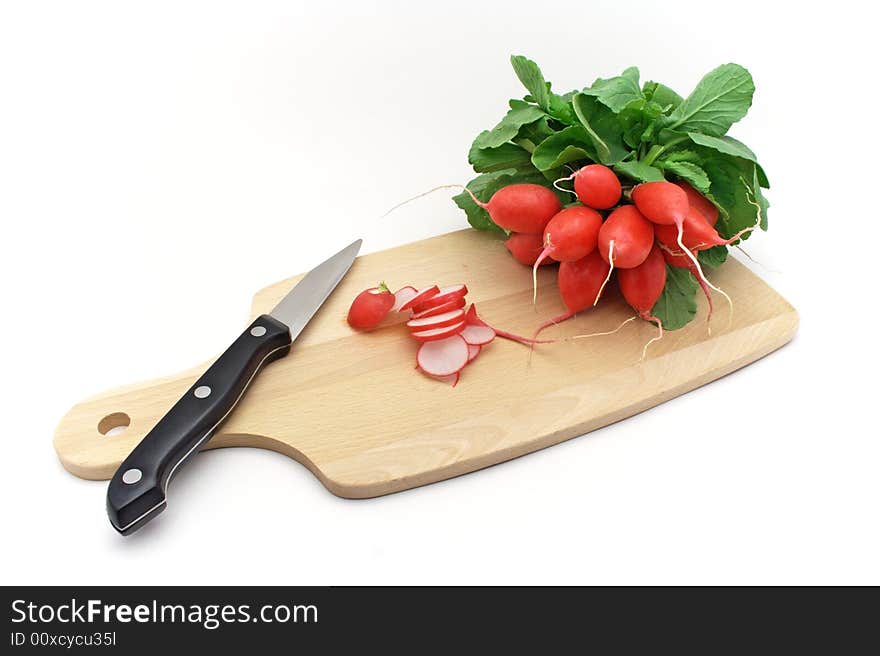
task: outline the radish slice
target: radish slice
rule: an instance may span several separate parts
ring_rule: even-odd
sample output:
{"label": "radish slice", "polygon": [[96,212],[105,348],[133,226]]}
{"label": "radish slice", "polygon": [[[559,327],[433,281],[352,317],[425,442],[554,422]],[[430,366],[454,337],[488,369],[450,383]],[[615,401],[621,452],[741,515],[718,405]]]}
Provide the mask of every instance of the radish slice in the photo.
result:
{"label": "radish slice", "polygon": [[462,320],[462,322],[449,326],[414,332],[410,334],[418,341],[426,342],[442,340],[460,333],[465,329],[466,325]]}
{"label": "radish slice", "polygon": [[468,349],[469,353],[468,358],[468,363],[474,360],[481,353],[482,347],[478,345],[468,344]]}
{"label": "radish slice", "polygon": [[468,362],[468,345],[460,336],[456,335],[445,339],[423,343],[417,354],[417,360],[420,368],[425,372],[434,376],[446,376],[458,373]]}
{"label": "radish slice", "polygon": [[466,314],[466,323],[469,325],[481,326],[486,327],[490,327],[477,316],[475,304],[471,304]]}
{"label": "radish slice", "polygon": [[435,285],[432,286],[420,291],[412,298],[401,305],[399,311],[404,311],[411,308],[420,303],[434,296],[439,292],[439,288]]}
{"label": "radish slice", "polygon": [[406,286],[394,293],[395,298],[395,302],[392,307],[392,311],[400,311],[401,306],[414,298],[418,294],[418,290],[411,286]]}
{"label": "radish slice", "polygon": [[430,376],[439,381],[447,383],[451,383],[451,386],[454,387],[458,384],[460,377],[460,371],[453,374],[445,376]]}
{"label": "radish slice", "polygon": [[463,284],[459,284],[438,289],[438,293],[426,300],[420,300],[415,303],[414,310],[419,311],[460,298],[464,298],[468,291],[467,287]]}
{"label": "radish slice", "polygon": [[487,326],[471,325],[466,326],[461,335],[468,344],[476,346],[481,346],[490,342],[495,338],[496,334],[494,330]]}
{"label": "radish slice", "polygon": [[454,300],[435,306],[429,307],[419,312],[415,312],[412,316],[413,319],[418,319],[426,317],[433,316],[457,309],[463,308],[466,304],[464,297],[460,297]]}
{"label": "radish slice", "polygon": [[424,317],[413,319],[407,322],[407,326],[413,331],[417,331],[448,326],[465,321],[465,312],[461,309],[451,311],[433,316]]}

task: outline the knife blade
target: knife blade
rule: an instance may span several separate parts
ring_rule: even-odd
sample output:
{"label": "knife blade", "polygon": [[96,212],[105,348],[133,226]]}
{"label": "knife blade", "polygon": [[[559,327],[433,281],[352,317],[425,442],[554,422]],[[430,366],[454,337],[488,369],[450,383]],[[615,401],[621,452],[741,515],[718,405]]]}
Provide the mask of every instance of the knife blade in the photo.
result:
{"label": "knife blade", "polygon": [[354,263],[362,242],[360,238],[314,268],[267,314],[259,316],[207,370],[141,441],[119,467],[109,483],[106,503],[108,516],[113,527],[124,536],[134,533],[167,507],[167,487],[176,470],[208,440],[234,408],[263,366],[288,354],[292,344],[323,304]]}

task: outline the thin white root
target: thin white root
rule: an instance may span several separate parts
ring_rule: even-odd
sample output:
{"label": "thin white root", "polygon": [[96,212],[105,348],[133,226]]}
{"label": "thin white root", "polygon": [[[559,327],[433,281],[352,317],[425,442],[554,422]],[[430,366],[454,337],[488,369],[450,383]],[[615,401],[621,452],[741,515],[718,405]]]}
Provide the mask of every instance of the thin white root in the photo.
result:
{"label": "thin white root", "polygon": [[616,328],[614,330],[589,334],[577,335],[566,338],[562,341],[565,341],[589,338],[599,336],[604,336],[614,334],[621,330],[624,326],[638,318],[638,316],[634,316],[625,320]]}
{"label": "thin white root", "polygon": [[642,362],[645,360],[649,346],[653,343],[662,339],[664,332],[662,324],[659,320],[654,317],[648,317],[647,320],[656,321],[659,330],[659,334],[655,337],[650,340],[644,345],[640,362]]}
{"label": "thin white root", "polygon": [[394,211],[407,204],[431,194],[437,191],[447,189],[456,189],[463,190],[469,193],[474,201],[482,206],[481,202],[476,198],[472,192],[464,186],[459,184],[448,184],[438,186],[407,199],[395,205],[378,218],[382,219],[386,217]]}
{"label": "thin white root", "polygon": [[728,323],[728,327],[731,325],[733,317],[733,305],[732,300],[727,293],[713,284],[708,280],[703,272],[697,257],[684,245],[682,240],[683,232],[683,227],[682,222],[677,222],[677,243],[682,253],[687,255],[694,265],[700,277],[710,288],[719,293],[726,299],[730,309]]}
{"label": "thin white root", "polygon": [[611,239],[609,243],[609,250],[608,254],[609,262],[609,271],[598,292],[593,304],[594,308],[598,303],[600,298],[606,286],[609,281],[614,269],[613,250],[615,240]]}
{"label": "thin white root", "polygon": [[567,181],[573,179],[577,174],[576,170],[575,172],[568,176],[553,181],[553,186],[558,190],[566,193],[570,193],[577,196],[576,191],[560,187],[558,183],[563,181]]}
{"label": "thin white root", "polygon": [[769,272],[777,274],[781,273],[781,271],[777,269],[771,268],[766,265],[752,256],[743,248],[739,244],[734,247],[736,248],[751,261],[765,270]]}

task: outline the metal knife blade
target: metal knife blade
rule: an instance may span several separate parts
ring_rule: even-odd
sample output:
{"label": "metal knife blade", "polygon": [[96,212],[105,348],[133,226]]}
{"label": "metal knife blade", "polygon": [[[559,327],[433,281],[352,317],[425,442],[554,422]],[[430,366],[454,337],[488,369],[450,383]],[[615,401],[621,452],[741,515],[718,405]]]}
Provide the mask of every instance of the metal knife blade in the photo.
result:
{"label": "metal knife blade", "polygon": [[269,314],[288,326],[292,341],[294,341],[351,267],[362,245],[362,240],[358,239],[310,271],[275,307]]}

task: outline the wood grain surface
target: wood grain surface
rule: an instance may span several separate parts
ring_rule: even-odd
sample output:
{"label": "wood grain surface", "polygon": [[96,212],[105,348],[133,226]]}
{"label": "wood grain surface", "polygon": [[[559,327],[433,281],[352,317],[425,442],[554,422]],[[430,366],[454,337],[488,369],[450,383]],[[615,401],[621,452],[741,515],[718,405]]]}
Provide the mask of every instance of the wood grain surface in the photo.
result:
{"label": "wood grain surface", "polygon": [[[709,276],[734,299],[733,317],[722,297],[715,296],[716,311],[708,330],[705,299],[700,299],[699,315],[691,324],[651,345],[644,361],[640,361],[643,345],[656,334],[655,326],[635,320],[613,335],[529,348],[497,338],[464,372],[457,388],[431,379],[414,370],[417,344],[394,319],[372,333],[354,333],[344,321],[349,304],[358,292],[384,279],[391,286],[466,283],[483,319],[501,328],[528,335],[540,321],[564,310],[555,287],[555,267],[541,269],[537,308],[532,308],[530,271],[513,261],[499,239],[473,230],[463,230],[361,257],[299,339],[288,357],[269,365],[256,379],[239,405],[204,448],[247,446],[280,451],[307,466],[333,494],[353,498],[378,496],[460,475],[570,439],[652,407],[727,374],[779,348],[792,338],[799,322],[795,308],[733,258]],[[195,380],[208,363],[179,374],[112,390],[77,404],[61,419],[53,443],[65,469],[87,479],[108,479],[128,453]],[[549,338],[612,330],[633,313],[611,288],[598,307],[544,332]],[[267,312],[299,280],[299,275],[263,289],[253,299],[251,315]],[[219,354],[228,344],[217,344]]]}

